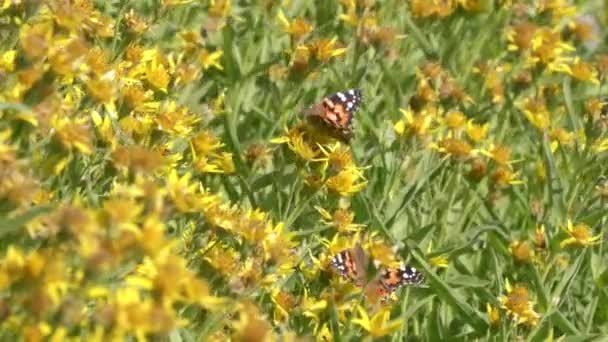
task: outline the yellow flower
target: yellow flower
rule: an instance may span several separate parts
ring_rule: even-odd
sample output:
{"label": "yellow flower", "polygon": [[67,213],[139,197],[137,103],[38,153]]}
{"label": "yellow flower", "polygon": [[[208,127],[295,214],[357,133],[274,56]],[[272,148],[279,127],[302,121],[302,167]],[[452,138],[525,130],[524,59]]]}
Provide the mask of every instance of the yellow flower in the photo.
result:
{"label": "yellow flower", "polygon": [[390,307],[384,307],[380,309],[370,318],[364,308],[360,306],[356,306],[359,314],[358,318],[352,319],[352,322],[360,326],[368,332],[372,337],[382,337],[391,334],[401,327],[404,322],[400,319],[389,321],[390,317]]}
{"label": "yellow flower", "polygon": [[479,143],[485,139],[487,135],[489,128],[489,124],[485,124],[481,125],[475,124],[473,120],[469,120],[467,123],[467,134],[470,140],[474,143]]}
{"label": "yellow flower", "polygon": [[294,238],[294,234],[285,230],[285,226],[283,222],[280,222],[275,225],[269,220],[266,224],[264,231],[263,246],[265,260],[277,264],[281,268],[286,265],[290,266],[287,268],[292,268],[292,264],[294,261],[293,256],[295,256],[292,249],[297,246],[297,242],[293,240]]}
{"label": "yellow flower", "polygon": [[444,121],[447,127],[452,130],[456,130],[462,127],[466,121],[467,119],[466,115],[460,111],[450,111],[446,116]]}
{"label": "yellow flower", "polygon": [[580,58],[576,57],[574,61],[570,68],[572,77],[579,81],[584,81],[589,82],[595,85],[599,85],[598,74],[597,70],[594,69],[590,64],[580,61]]}
{"label": "yellow flower", "polygon": [[327,324],[323,324],[323,325],[316,334],[316,342],[333,342],[333,336]]}
{"label": "yellow flower", "polygon": [[88,126],[85,122],[86,118],[74,119],[70,119],[67,117],[56,118],[51,122],[55,130],[55,135],[64,147],[70,150],[74,149],[84,154],[91,154],[94,148],[92,140],[92,135]]}
{"label": "yellow flower", "polygon": [[199,53],[198,57],[198,61],[205,71],[206,70],[212,67],[223,71],[223,66],[219,63],[223,55],[223,50],[218,50],[212,53],[205,49],[202,49]]}
{"label": "yellow flower", "polygon": [[233,325],[236,332],[235,341],[259,341],[261,342],[272,341],[272,326],[263,318],[264,316],[253,302],[248,301],[237,304],[237,310],[239,314],[239,320]]}
{"label": "yellow flower", "polygon": [[[429,261],[434,267],[443,268],[447,268],[449,264],[448,258],[446,254],[441,254],[430,258]],[[428,245],[426,253],[428,255],[432,253],[432,242]]]}
{"label": "yellow flower", "polygon": [[535,230],[534,238],[534,242],[536,246],[536,248],[541,249],[545,249],[547,246],[546,238],[545,233],[545,229],[544,225],[539,225]]}
{"label": "yellow flower", "polygon": [[240,254],[232,248],[221,244],[213,240],[214,244],[206,250],[202,250],[201,253],[206,261],[220,274],[225,277],[231,277],[237,272],[240,262]]}
{"label": "yellow flower", "polygon": [[507,166],[512,163],[511,159],[511,151],[508,147],[501,145],[497,145],[491,144],[489,150],[480,150],[481,153],[487,156],[492,159],[498,164],[502,166]]}
{"label": "yellow flower", "polygon": [[274,320],[275,324],[281,324],[289,318],[289,312],[293,307],[297,305],[296,298],[290,294],[284,291],[277,287],[274,287],[271,293],[271,301],[275,304],[274,313]]}
{"label": "yellow flower", "polygon": [[215,157],[213,161],[216,166],[224,173],[230,174],[235,172],[236,168],[232,157],[232,153],[222,152],[222,153],[218,155],[214,155],[214,158]]}
{"label": "yellow flower", "polygon": [[443,268],[447,268],[449,264],[447,256],[444,254],[443,254],[433,257],[430,258],[429,261],[434,267]]}
{"label": "yellow flower", "polygon": [[307,70],[310,59],[312,53],[310,48],[307,45],[299,44],[292,53],[291,60],[291,65],[293,69],[299,72],[303,72]]}
{"label": "yellow flower", "polygon": [[286,131],[286,135],[271,140],[272,143],[279,144],[287,143],[288,147],[299,156],[303,159],[307,161],[314,161],[318,154],[319,150],[313,146],[310,145],[308,141],[304,139],[306,127],[302,126],[297,126],[293,128]]}
{"label": "yellow flower", "polygon": [[214,17],[226,17],[230,14],[231,6],[231,0],[210,0],[210,6],[208,10],[210,15]]}
{"label": "yellow flower", "polygon": [[453,157],[458,160],[465,160],[477,154],[477,151],[472,148],[466,141],[456,138],[447,138],[439,140],[436,144],[431,144],[430,147],[440,152],[445,153]]}
{"label": "yellow flower", "polygon": [[326,210],[316,205],[315,208],[321,215],[323,219],[322,222],[327,225],[334,227],[338,232],[355,232],[361,230],[359,229],[366,225],[356,224],[353,223],[354,218],[354,214],[350,211],[346,209],[340,208],[336,209],[332,215]]}
{"label": "yellow flower", "polygon": [[323,312],[327,307],[328,304],[326,300],[310,297],[307,288],[304,288],[304,297],[301,302],[300,307],[303,315],[316,321],[319,322],[319,314]]}
{"label": "yellow flower", "polygon": [[341,171],[336,175],[331,177],[327,180],[325,184],[327,188],[335,191],[339,193],[343,196],[347,196],[360,191],[367,185],[367,180],[365,179],[361,170],[355,167],[350,167]]}
{"label": "yellow flower", "polygon": [[493,326],[497,326],[500,322],[500,314],[499,310],[491,305],[492,304],[487,303],[486,306],[489,324]]}
{"label": "yellow flower", "polygon": [[167,182],[167,189],[169,197],[173,200],[177,208],[182,212],[195,212],[199,210],[198,199],[196,192],[198,188],[198,184],[190,184],[191,174],[187,173],[181,177],[177,176],[177,172],[174,168],[169,175]]}
{"label": "yellow flower", "polygon": [[329,165],[333,171],[338,172],[348,167],[354,166],[352,160],[352,156],[350,148],[348,146],[344,147],[338,142],[330,146],[325,147],[322,145],[318,145],[321,152],[324,156],[320,158],[315,159],[314,161],[319,161],[323,163],[322,169],[325,171]]}
{"label": "yellow flower", "polygon": [[492,175],[492,180],[494,184],[500,187],[504,187],[510,185],[520,185],[524,182],[518,179],[518,172],[514,172],[510,169],[506,167],[498,167]]}
{"label": "yellow flower", "polygon": [[87,88],[92,97],[102,103],[109,103],[114,100],[116,91],[113,82],[109,80],[103,79],[94,79],[86,82]]}
{"label": "yellow flower", "polygon": [[171,78],[168,71],[164,64],[158,61],[159,58],[154,58],[151,62],[147,64],[147,70],[145,70],[146,79],[152,86],[161,91],[165,93],[167,92],[167,87],[169,83]]}
{"label": "yellow flower", "polygon": [[532,40],[532,53],[526,62],[527,66],[544,65],[550,70],[568,74],[572,74],[569,64],[573,58],[566,55],[569,52],[575,51],[575,48],[571,45],[561,40],[561,33],[558,29],[540,28],[534,32],[534,36]]}
{"label": "yellow flower", "polygon": [[305,36],[312,31],[312,26],[302,19],[298,18],[294,19],[291,23],[289,21],[282,10],[283,9],[279,9],[277,16],[279,21],[283,27],[284,31],[288,33],[292,36],[294,40],[298,40]]}
{"label": "yellow flower", "polygon": [[5,72],[13,72],[15,68],[15,64],[16,50],[8,50],[0,55],[0,70],[2,70]]}
{"label": "yellow flower", "polygon": [[201,120],[200,116],[191,112],[185,107],[178,107],[175,101],[170,101],[161,108],[155,118],[155,121],[158,125],[158,129],[173,135],[184,136],[190,133],[197,122]]}
{"label": "yellow flower", "polygon": [[251,162],[255,165],[264,166],[268,165],[272,158],[272,151],[267,147],[263,144],[259,143],[253,143],[247,147],[247,148],[244,152],[244,159]]}
{"label": "yellow flower", "polygon": [[549,135],[552,141],[552,145],[555,143],[564,146],[571,146],[575,141],[576,137],[576,133],[574,132],[569,132],[563,128],[559,127],[552,129]]}
{"label": "yellow flower", "polygon": [[540,317],[533,309],[534,303],[530,300],[530,296],[526,287],[522,285],[515,285],[512,289],[508,279],[505,283],[505,287],[507,291],[507,295],[500,296],[499,299],[502,308],[506,310],[509,315],[511,315],[517,324],[525,323],[534,327],[538,322]]}
{"label": "yellow flower", "polygon": [[200,156],[208,156],[214,153],[225,145],[220,140],[211,130],[204,130],[200,132],[190,140],[191,146],[193,150],[193,154]]}
{"label": "yellow flower", "polygon": [[528,263],[532,261],[534,257],[534,251],[530,247],[529,243],[525,241],[515,240],[509,246],[509,250],[513,258],[516,262],[523,263]]}
{"label": "yellow flower", "polygon": [[127,13],[125,15],[124,22],[130,32],[136,35],[143,34],[147,30],[149,26],[145,19],[135,13],[134,9],[132,9]]}
{"label": "yellow flower", "polygon": [[545,130],[550,126],[551,122],[551,115],[547,109],[545,105],[545,101],[541,98],[536,99],[530,98],[523,103],[518,105],[530,123],[539,130]]}
{"label": "yellow flower", "polygon": [[310,44],[310,49],[315,55],[317,59],[323,63],[327,63],[330,59],[342,55],[346,52],[346,48],[339,47],[337,41],[337,37],[330,39],[321,39]]}
{"label": "yellow flower", "polygon": [[566,232],[569,236],[569,237],[561,241],[560,246],[563,248],[569,245],[572,245],[584,248],[596,244],[601,243],[602,235],[601,233],[595,236],[592,235],[592,230],[587,224],[581,223],[574,225],[570,219],[568,219],[566,228]]}
{"label": "yellow flower", "polygon": [[347,23],[352,26],[356,27],[359,21],[357,14],[357,5],[355,0],[343,0],[341,1],[344,6],[345,6],[345,10],[346,14],[343,14],[339,15],[339,19]]}
{"label": "yellow flower", "polygon": [[422,136],[426,135],[429,129],[432,122],[432,116],[428,114],[424,111],[416,116],[410,108],[406,109],[399,109],[403,115],[403,119],[400,120],[394,124],[394,128],[395,132],[399,135],[403,135],[408,134],[418,136]]}

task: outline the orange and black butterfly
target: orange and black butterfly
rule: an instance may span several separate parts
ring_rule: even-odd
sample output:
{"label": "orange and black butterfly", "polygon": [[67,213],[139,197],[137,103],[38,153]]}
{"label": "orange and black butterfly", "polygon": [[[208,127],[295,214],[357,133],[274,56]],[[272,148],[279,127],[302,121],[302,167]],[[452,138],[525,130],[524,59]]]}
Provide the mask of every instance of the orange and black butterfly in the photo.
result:
{"label": "orange and black butterfly", "polygon": [[330,264],[333,269],[341,276],[345,279],[352,281],[357,287],[365,287],[365,293],[367,298],[371,297],[385,301],[398,289],[405,285],[418,285],[424,281],[424,275],[411,266],[402,264],[399,268],[383,268],[375,278],[368,282],[368,278],[367,273],[369,265],[369,258],[359,243],[357,243],[354,248],[341,251],[332,258]]}
{"label": "orange and black butterfly", "polygon": [[321,102],[317,103],[303,111],[306,116],[324,125],[332,136],[348,143],[352,137],[353,133],[353,114],[357,111],[361,104],[362,100],[362,91],[359,89],[351,89],[343,92],[338,92],[332,95],[325,97]]}

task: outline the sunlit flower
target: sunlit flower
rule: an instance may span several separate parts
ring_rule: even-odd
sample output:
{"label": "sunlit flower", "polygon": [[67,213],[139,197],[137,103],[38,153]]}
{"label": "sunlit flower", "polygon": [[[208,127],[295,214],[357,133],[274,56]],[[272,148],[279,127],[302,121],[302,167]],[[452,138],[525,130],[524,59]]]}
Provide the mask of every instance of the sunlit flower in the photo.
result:
{"label": "sunlit flower", "polygon": [[135,13],[132,7],[131,10],[125,14],[124,21],[129,31],[133,33],[138,35],[144,33],[148,29],[148,25],[142,17]]}
{"label": "sunlit flower", "polygon": [[500,313],[498,309],[491,305],[492,304],[487,303],[486,306],[489,324],[493,326],[497,326],[499,324],[500,320]]}
{"label": "sunlit flower", "polygon": [[272,221],[268,221],[264,230],[264,239],[262,244],[264,249],[264,257],[266,261],[269,261],[279,265],[279,268],[291,270],[295,267],[295,256],[294,249],[297,245],[297,243],[294,239],[295,235],[287,230],[283,222],[279,222],[274,225]]}
{"label": "sunlit flower", "polygon": [[258,164],[264,166],[268,164],[272,158],[270,149],[264,145],[259,143],[255,143],[248,146],[244,153],[244,159],[254,163],[254,164]]}
{"label": "sunlit flower", "polygon": [[320,151],[317,148],[310,145],[305,139],[305,127],[297,126],[293,128],[286,131],[286,135],[278,138],[272,139],[271,142],[277,144],[287,143],[288,147],[293,151],[301,158],[308,161],[314,161]]}
{"label": "sunlit flower", "polygon": [[271,341],[272,331],[272,327],[263,317],[260,311],[254,303],[249,301],[238,303],[237,307],[239,314],[239,320],[234,324],[235,336],[235,340],[242,341]]}
{"label": "sunlit flower", "polygon": [[93,152],[93,144],[90,130],[84,118],[71,120],[66,117],[53,120],[53,125],[57,139],[68,149],[74,149],[85,154],[89,154]]}
{"label": "sunlit flower", "polygon": [[534,326],[538,323],[540,316],[533,308],[534,304],[531,300],[527,288],[522,285],[516,285],[512,288],[509,282],[505,281],[505,287],[508,294],[498,297],[502,308],[506,310],[509,315],[519,324],[523,323]]}
{"label": "sunlit flower", "polygon": [[488,123],[481,125],[479,125],[473,122],[473,120],[469,120],[467,123],[467,127],[466,131],[469,138],[473,143],[479,143],[485,139],[486,139],[488,132],[489,128],[489,124]]}
{"label": "sunlit flower", "polygon": [[297,18],[290,22],[285,15],[285,14],[280,8],[277,14],[277,17],[282,26],[284,31],[288,33],[292,36],[294,40],[299,40],[306,35],[312,31],[312,26],[302,19],[301,18]]}
{"label": "sunlit flower", "polygon": [[535,230],[534,237],[534,241],[536,248],[541,249],[546,249],[547,247],[547,243],[545,233],[545,229],[544,225],[539,225]]}
{"label": "sunlit flower", "polygon": [[224,17],[224,18],[229,16],[231,9],[231,0],[210,0],[210,5],[208,10],[210,15],[216,17]]}
{"label": "sunlit flower", "polygon": [[574,60],[570,68],[572,77],[579,81],[584,81],[589,82],[595,85],[599,85],[600,83],[598,77],[598,72],[589,64],[582,61],[577,56]]}
{"label": "sunlit flower", "polygon": [[325,184],[327,188],[335,191],[339,193],[343,196],[347,196],[360,191],[367,185],[367,181],[364,176],[361,170],[355,167],[350,167],[341,171],[337,174],[327,179]]}
{"label": "sunlit flower", "polygon": [[397,134],[402,135],[409,134],[417,136],[424,136],[428,131],[431,125],[432,121],[432,116],[424,112],[419,114],[415,114],[409,107],[407,110],[401,108],[400,110],[403,115],[403,119],[400,120],[394,125],[394,129]]}
{"label": "sunlit flower", "polygon": [[305,287],[304,291],[304,295],[302,300],[300,304],[300,308],[304,316],[312,319],[318,322],[320,321],[319,317],[322,312],[326,309],[328,304],[326,300],[322,299],[318,299],[310,296],[308,291]]}
{"label": "sunlit flower", "polygon": [[569,237],[565,239],[560,242],[560,247],[564,248],[565,247],[570,245],[584,248],[596,244],[601,243],[602,235],[603,234],[599,234],[593,237],[591,228],[587,225],[583,223],[579,223],[573,226],[572,220],[568,219],[567,224],[565,230]]}
{"label": "sunlit flower", "polygon": [[102,103],[107,103],[114,99],[115,97],[116,90],[113,83],[109,80],[101,79],[94,79],[86,82],[87,89],[93,98],[97,100]]}
{"label": "sunlit flower", "polygon": [[[429,258],[429,262],[435,267],[440,268],[447,268],[449,265],[448,255],[446,254],[440,254]],[[432,254],[433,245],[432,242],[428,245],[426,253],[428,255]]]}
{"label": "sunlit flower", "polygon": [[444,121],[446,126],[450,129],[455,130],[456,130],[462,127],[466,121],[468,119],[467,118],[463,112],[459,111],[451,111],[446,114]]}
{"label": "sunlit flower", "polygon": [[219,243],[218,244],[212,245],[209,249],[200,251],[201,253],[204,257],[204,258],[217,272],[225,277],[229,277],[234,275],[237,272],[240,260],[240,254],[233,249],[227,246],[224,246]]}
{"label": "sunlit flower", "polygon": [[529,243],[525,241],[515,240],[509,246],[509,250],[513,258],[516,262],[523,263],[528,263],[532,261],[534,257],[534,251],[530,247]]}
{"label": "sunlit flower", "polygon": [[499,145],[491,144],[488,150],[481,150],[482,153],[490,158],[495,161],[498,165],[507,166],[512,163],[511,156],[511,150],[507,147],[503,145]]}
{"label": "sunlit flower", "polygon": [[466,141],[455,138],[447,138],[439,140],[436,144],[431,145],[431,148],[435,149],[440,152],[445,153],[459,160],[464,160],[474,155],[478,152],[471,147]]}
{"label": "sunlit flower", "polygon": [[191,174],[187,173],[180,177],[177,174],[176,170],[172,170],[168,177],[167,184],[168,195],[173,199],[177,208],[183,212],[192,212],[198,210],[198,195],[197,197],[198,184],[190,184]]}
{"label": "sunlit flower", "polygon": [[539,99],[529,98],[519,105],[519,107],[523,112],[526,117],[530,122],[534,126],[539,130],[543,130],[548,128],[551,122],[551,117],[550,113],[546,107],[544,100],[539,98]]}
{"label": "sunlit flower", "polygon": [[446,268],[449,266],[449,262],[447,256],[443,254],[429,258],[429,263],[435,267],[442,268]]}
{"label": "sunlit flower", "polygon": [[369,333],[372,337],[382,337],[391,334],[401,327],[404,322],[400,319],[390,321],[390,308],[386,307],[381,308],[370,317],[365,309],[361,306],[357,306],[358,316],[357,318],[352,319],[352,322],[360,326]]}
{"label": "sunlit flower", "polygon": [[206,70],[213,67],[219,70],[223,70],[223,66],[221,65],[220,61],[223,55],[223,50],[218,50],[211,53],[207,49],[202,49],[198,55],[198,61],[205,71]]}
{"label": "sunlit flower", "polygon": [[268,68],[268,75],[271,81],[276,82],[283,81],[286,77],[288,72],[288,68],[286,66],[279,64],[274,64]]}
{"label": "sunlit flower", "polygon": [[351,151],[349,147],[343,146],[338,142],[330,146],[325,146],[319,145],[319,148],[323,156],[320,158],[315,159],[315,161],[319,161],[323,163],[323,168],[324,170],[330,167],[332,171],[338,172],[348,167],[354,166],[353,164]]}
{"label": "sunlit flower", "polygon": [[6,51],[0,55],[0,71],[6,72],[10,72],[14,71],[15,67],[15,64],[16,50],[10,50]]}
{"label": "sunlit flower", "polygon": [[559,31],[546,28],[542,28],[535,31],[532,41],[532,54],[527,62],[530,65],[535,65],[539,64],[544,65],[550,70],[567,74],[571,74],[571,69],[569,65],[573,58],[568,55],[569,52],[575,51],[575,48],[571,45],[561,40],[561,35]]}
{"label": "sunlit flower", "polygon": [[358,231],[362,227],[364,227],[364,225],[353,223],[354,217],[354,213],[346,209],[340,208],[336,209],[332,215],[327,211],[321,207],[315,206],[315,208],[321,215],[323,219],[323,223],[330,226],[334,227],[337,231],[342,232],[351,232]]}
{"label": "sunlit flower", "polygon": [[337,37],[330,39],[321,39],[310,44],[310,49],[317,59],[323,63],[327,63],[331,58],[337,57],[342,55],[346,52],[347,48],[340,47],[340,45],[337,41]]}
{"label": "sunlit flower", "polygon": [[291,61],[291,65],[296,71],[301,72],[307,70],[312,53],[310,48],[305,45],[301,44],[296,46],[294,51],[292,53]]}
{"label": "sunlit flower", "polygon": [[275,325],[285,321],[289,316],[289,311],[291,311],[293,307],[297,305],[296,298],[288,293],[283,291],[278,288],[272,290],[271,299],[275,306],[274,315]]}
{"label": "sunlit flower", "polygon": [[333,342],[333,336],[327,324],[323,324],[321,328],[317,333],[316,338],[316,342]]}
{"label": "sunlit flower", "polygon": [[510,43],[508,47],[510,51],[519,50],[529,50],[532,46],[532,42],[535,33],[538,28],[535,24],[528,22],[522,22],[515,26],[507,33],[507,37]]}
{"label": "sunlit flower", "polygon": [[371,242],[364,247],[369,250],[369,256],[373,259],[375,263],[392,267],[401,267],[401,261],[397,259],[396,253],[396,249],[388,242],[384,239],[380,238],[374,238]]}
{"label": "sunlit flower", "polygon": [[500,187],[504,187],[510,185],[520,185],[524,183],[517,177],[519,176],[517,172],[513,172],[510,168],[504,167],[498,167],[492,175],[492,179],[495,184]]}
{"label": "sunlit flower", "polygon": [[185,107],[178,107],[174,101],[170,101],[161,108],[155,119],[159,129],[170,134],[183,136],[189,134],[192,130],[197,122],[201,120],[200,116],[191,112]]}

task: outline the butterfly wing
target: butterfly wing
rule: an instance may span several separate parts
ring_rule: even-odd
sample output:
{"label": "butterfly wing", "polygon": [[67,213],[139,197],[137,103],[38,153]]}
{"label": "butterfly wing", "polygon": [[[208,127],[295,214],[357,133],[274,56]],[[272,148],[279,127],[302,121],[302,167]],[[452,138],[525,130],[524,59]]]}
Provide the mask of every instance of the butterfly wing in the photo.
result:
{"label": "butterfly wing", "polygon": [[304,110],[304,114],[308,116],[317,118],[333,131],[334,135],[347,143],[352,137],[352,129],[353,114],[357,111],[361,104],[362,100],[362,91],[359,89],[351,89],[343,92],[338,92],[325,98],[319,103],[311,107]]}
{"label": "butterfly wing", "polygon": [[394,292],[404,285],[418,285],[424,281],[424,276],[414,267],[407,265],[402,265],[398,268],[389,268],[383,269],[380,275],[379,281],[385,291],[384,297],[387,298]]}
{"label": "butterfly wing", "polygon": [[364,286],[366,279],[366,271],[369,263],[369,259],[366,254],[361,245],[357,243],[354,248],[341,251],[332,258],[330,264],[333,269],[341,276],[345,279],[348,279],[352,281],[358,286]]}

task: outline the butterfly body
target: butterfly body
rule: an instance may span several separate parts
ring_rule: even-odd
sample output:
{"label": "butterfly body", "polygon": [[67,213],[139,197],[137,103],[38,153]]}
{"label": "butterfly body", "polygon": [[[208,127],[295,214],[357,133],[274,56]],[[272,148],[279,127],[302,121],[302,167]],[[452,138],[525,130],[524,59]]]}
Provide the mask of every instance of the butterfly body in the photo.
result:
{"label": "butterfly body", "polygon": [[362,93],[360,89],[351,89],[346,91],[336,93],[326,97],[320,102],[308,108],[303,111],[306,116],[325,126],[330,134],[336,138],[348,143],[352,137],[353,133],[353,114],[357,111],[361,104],[362,100]]}
{"label": "butterfly body", "polygon": [[330,264],[333,269],[341,276],[345,279],[353,281],[356,286],[361,287],[365,287],[365,293],[367,298],[380,299],[385,302],[396,290],[405,285],[416,285],[422,283],[424,279],[423,275],[413,267],[408,265],[402,265],[398,268],[385,268],[381,269],[377,276],[368,282],[367,271],[369,264],[369,258],[359,243],[354,248],[341,251],[332,258]]}

